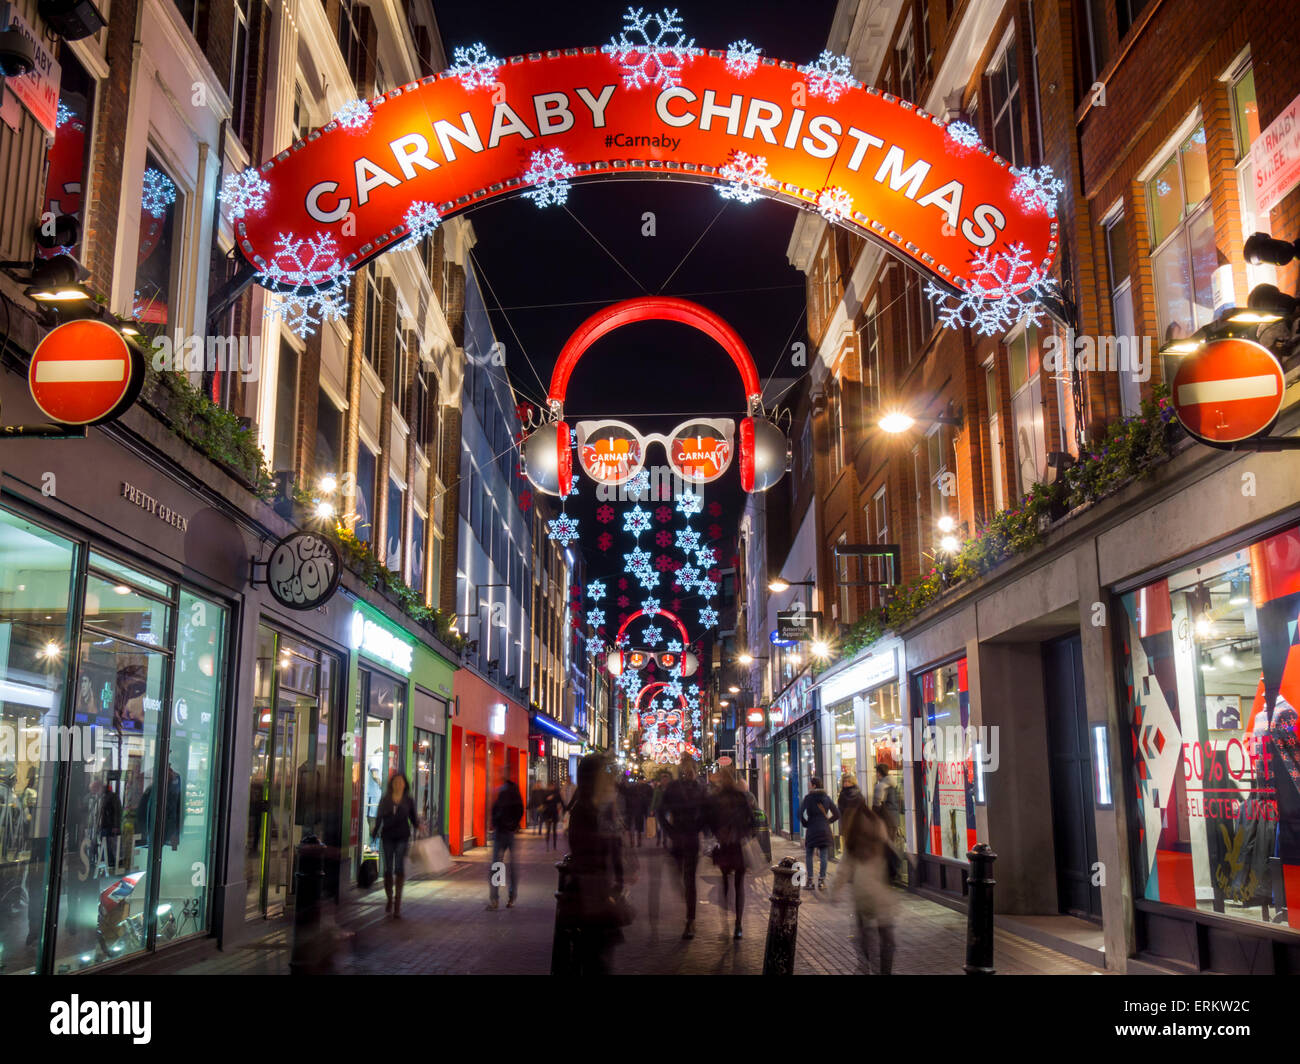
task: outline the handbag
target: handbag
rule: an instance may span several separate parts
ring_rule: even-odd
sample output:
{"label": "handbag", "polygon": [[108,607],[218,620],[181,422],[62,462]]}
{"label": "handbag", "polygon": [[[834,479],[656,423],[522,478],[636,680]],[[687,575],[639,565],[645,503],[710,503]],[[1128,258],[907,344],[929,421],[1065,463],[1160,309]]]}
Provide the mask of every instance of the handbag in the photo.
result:
{"label": "handbag", "polygon": [[753,875],[765,874],[769,869],[769,860],[765,855],[760,843],[756,837],[750,836],[742,845],[742,850],[746,871]]}
{"label": "handbag", "polygon": [[379,854],[375,851],[369,849],[362,852],[358,873],[358,884],[363,888],[369,887],[378,879],[379,871]]}
{"label": "handbag", "polygon": [[647,817],[645,830],[644,834],[646,838],[653,838],[657,837],[657,818],[652,814]]}
{"label": "handbag", "polygon": [[410,848],[408,858],[419,873],[427,875],[439,875],[450,871],[454,863],[445,842],[441,836],[429,836],[415,841]]}

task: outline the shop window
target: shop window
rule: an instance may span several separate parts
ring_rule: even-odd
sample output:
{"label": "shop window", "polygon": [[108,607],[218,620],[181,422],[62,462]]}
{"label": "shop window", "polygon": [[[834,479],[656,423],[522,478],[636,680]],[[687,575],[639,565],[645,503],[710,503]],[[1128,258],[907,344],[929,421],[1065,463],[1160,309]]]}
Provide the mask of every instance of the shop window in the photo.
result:
{"label": "shop window", "polygon": [[895,49],[896,67],[898,71],[898,88],[901,98],[911,102],[917,102],[917,78],[915,48],[913,37],[913,28],[912,15],[910,10],[905,18],[904,23],[898,38],[898,45]]}
{"label": "shop window", "polygon": [[[1248,63],[1236,73],[1231,84],[1231,97],[1237,155],[1239,160],[1236,169],[1242,231],[1247,236],[1257,232],[1271,233],[1271,213],[1260,211],[1255,193],[1255,172],[1250,149],[1260,132],[1260,121],[1252,66]],[[1277,284],[1277,266],[1269,263],[1252,264],[1246,263],[1247,291],[1261,284]]]}
{"label": "shop window", "polygon": [[[1121,208],[1103,222],[1114,329],[1115,337],[1131,338],[1137,343],[1140,339],[1136,334],[1133,312],[1132,289],[1130,274],[1130,253],[1129,234],[1126,216]],[[1124,416],[1136,416],[1140,411],[1141,387],[1133,372],[1120,368],[1119,377],[1122,411]]]}
{"label": "shop window", "polygon": [[294,470],[298,415],[299,352],[290,342],[282,341],[279,345],[277,361],[277,384],[273,425],[273,470]]}
{"label": "shop window", "polygon": [[418,509],[413,509],[412,514],[410,553],[411,560],[410,569],[410,586],[416,590],[422,603],[427,600],[425,559],[426,519]]}
{"label": "shop window", "polygon": [[382,305],[378,279],[372,267],[367,271],[365,283],[365,317],[363,335],[363,355],[372,368],[378,373],[381,341]]}
{"label": "shop window", "polygon": [[1109,61],[1109,45],[1106,28],[1107,22],[1106,13],[1109,6],[1108,0],[1088,0],[1084,5],[1085,20],[1083,28],[1085,32],[1084,48],[1087,61],[1090,83],[1096,83]]}
{"label": "shop window", "polygon": [[363,48],[358,26],[360,15],[358,0],[342,0],[338,10],[337,39],[344,62],[358,91],[362,88],[361,71]]}
{"label": "shop window", "polygon": [[409,350],[408,346],[409,334],[404,330],[398,330],[395,335],[395,350],[392,400],[398,414],[403,420],[410,416],[406,406],[409,390]]}
{"label": "shop window", "polygon": [[997,512],[1006,508],[1002,427],[996,367],[996,361],[991,358],[984,368],[987,410],[989,411],[987,424],[992,485],[993,511]]}
{"label": "shop window", "polygon": [[1176,573],[1124,595],[1121,623],[1126,714],[1133,735],[1119,744],[1130,761],[1135,824],[1131,833],[1137,890],[1145,899],[1266,925],[1300,929],[1300,734],[1297,730],[1297,708],[1300,704],[1300,662],[1293,651],[1300,601],[1300,529],[1292,528],[1245,548]]}
{"label": "shop window", "polygon": [[844,435],[842,412],[842,391],[838,381],[833,378],[827,382],[827,402],[829,437],[828,453],[830,466],[829,473],[832,478],[838,474],[843,465]]}
{"label": "shop window", "polygon": [[1014,24],[1008,32],[1003,52],[987,73],[993,146],[995,152],[1014,166],[1023,166],[1026,162],[1020,111],[1021,88],[1017,56],[1017,45]]}
{"label": "shop window", "polygon": [[342,450],[343,432],[343,412],[326,391],[318,386],[317,422],[315,461],[315,470],[318,477],[329,473],[338,474],[343,464]]}
{"label": "shop window", "polygon": [[250,13],[253,0],[233,0],[233,21],[231,45],[231,66],[228,84],[228,95],[231,101],[231,128],[240,139],[246,141],[248,132],[248,100],[253,72],[249,66],[250,36]]}
{"label": "shop window", "polygon": [[[913,676],[913,698],[923,735],[916,766],[918,791],[921,797],[916,811],[920,853],[966,862],[967,851],[976,843],[974,765],[966,756],[968,744],[955,737],[959,728],[963,735],[971,722],[965,658]],[[928,735],[934,735],[935,741],[925,742]]]}
{"label": "shop window", "polygon": [[1189,336],[1213,318],[1212,274],[1218,263],[1209,197],[1210,187],[1204,126],[1199,124],[1159,167],[1146,186],[1151,225],[1152,265],[1156,288],[1156,307],[1161,343]]}
{"label": "shop window", "polygon": [[177,220],[181,215],[183,198],[176,182],[152,151],[148,151],[142,181],[133,316],[136,321],[155,326],[167,326],[171,320],[170,309],[175,303],[174,285],[175,265],[180,243],[176,238]]}
{"label": "shop window", "polygon": [[915,495],[916,539],[920,568],[924,572],[926,568],[928,539],[925,515],[925,504],[928,493],[928,479],[927,452],[919,445],[912,450]]}
{"label": "shop window", "polygon": [[373,524],[375,509],[375,494],[377,469],[375,453],[363,442],[358,442],[358,450],[355,503],[356,519],[353,531],[358,538],[367,541],[372,541],[375,533]]}
{"label": "shop window", "polygon": [[[47,152],[47,172],[44,210],[50,216],[71,215],[85,222],[83,208],[89,169],[90,148],[96,84],[69,49],[63,48],[60,55],[60,92],[57,109],[55,137]],[[77,256],[78,246],[49,250],[37,248],[37,253],[46,257],[63,252]]]}
{"label": "shop window", "polygon": [[861,360],[861,372],[862,422],[863,426],[872,424],[880,406],[882,392],[881,359],[877,304],[873,300],[859,329],[859,348]]}
{"label": "shop window", "polygon": [[405,490],[396,480],[390,479],[388,485],[386,522],[387,530],[385,545],[385,555],[387,567],[392,571],[400,574],[402,570],[402,527],[405,498]]}
{"label": "shop window", "polygon": [[1044,418],[1041,384],[1039,339],[1036,327],[1026,327],[1008,342],[1008,361],[1012,399],[1012,428],[1014,435],[1019,494],[1023,496],[1035,484],[1043,479],[1046,469],[1046,452]]}
{"label": "shop window", "polygon": [[948,463],[951,448],[950,431],[943,425],[934,428],[926,437],[928,456],[930,503],[930,514],[932,521],[936,521],[942,516],[955,513],[958,507],[955,497],[955,477],[949,472]]}
{"label": "shop window", "polygon": [[[422,833],[429,836],[444,835],[443,796],[445,753],[445,736],[422,729],[415,729],[413,757],[414,777],[412,781],[413,796]],[[417,690],[415,699],[430,698]]]}

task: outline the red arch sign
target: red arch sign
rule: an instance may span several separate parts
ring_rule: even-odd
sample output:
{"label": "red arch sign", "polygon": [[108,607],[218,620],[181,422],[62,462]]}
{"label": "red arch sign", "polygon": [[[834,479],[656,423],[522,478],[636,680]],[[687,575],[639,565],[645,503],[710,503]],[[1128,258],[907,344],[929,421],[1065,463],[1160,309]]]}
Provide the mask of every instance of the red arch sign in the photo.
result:
{"label": "red arch sign", "polygon": [[400,244],[409,234],[408,213],[414,204],[433,204],[444,218],[537,186],[528,175],[533,153],[557,151],[574,169],[571,180],[659,178],[726,184],[739,152],[766,160],[764,174],[750,183],[756,194],[812,209],[889,247],[945,283],[960,285],[979,251],[1021,245],[1025,261],[1048,272],[1057,252],[1057,223],[1041,200],[1015,194],[1018,179],[1005,159],[948,131],[943,121],[910,103],[870,88],[847,88],[833,100],[817,94],[793,63],[763,59],[747,75],[730,70],[721,51],[703,52],[682,64],[679,85],[627,87],[616,58],[594,47],[508,58],[498,69],[495,84],[471,89],[450,72],[409,84],[369,101],[346,126],[334,120],[262,165],[257,201],[234,221],[240,252],[258,270],[277,261],[277,237],[332,237],[343,265],[351,269]]}

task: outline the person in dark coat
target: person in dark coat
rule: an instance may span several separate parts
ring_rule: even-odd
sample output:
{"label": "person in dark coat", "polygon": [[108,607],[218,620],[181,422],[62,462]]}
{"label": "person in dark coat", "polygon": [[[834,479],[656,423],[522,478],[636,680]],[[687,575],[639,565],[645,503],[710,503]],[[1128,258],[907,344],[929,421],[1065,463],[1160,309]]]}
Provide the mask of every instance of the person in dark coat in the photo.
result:
{"label": "person in dark coat", "polygon": [[557,828],[560,818],[566,810],[564,802],[556,785],[552,782],[547,788],[541,800],[541,819],[545,833],[545,851],[557,848]]}
{"label": "person in dark coat", "polygon": [[608,975],[612,947],[624,939],[615,915],[615,899],[622,895],[624,883],[621,830],[615,808],[616,798],[602,757],[592,754],[583,758],[578,764],[577,785],[569,810],[568,840],[570,853],[568,887],[560,899],[560,919],[576,931],[575,975]]}
{"label": "person in dark coat", "polygon": [[629,846],[641,847],[643,841],[652,793],[648,784],[642,779],[628,781],[624,795]]}
{"label": "person in dark coat", "polygon": [[805,890],[814,890],[812,878],[814,850],[820,854],[820,873],[816,888],[824,891],[829,850],[833,842],[831,825],[840,819],[839,810],[823,788],[820,778],[812,777],[810,781],[810,789],[800,806],[799,816],[805,832],[806,866]]}
{"label": "person in dark coat", "polygon": [[495,910],[499,908],[498,870],[504,857],[508,854],[508,868],[509,888],[507,908],[513,907],[517,897],[516,849],[515,840],[525,810],[522,795],[509,770],[507,775],[496,795],[491,809],[490,820],[493,833],[493,854],[489,869],[490,897],[487,910]]}
{"label": "person in dark coat", "polygon": [[743,845],[754,834],[755,820],[750,796],[738,785],[730,768],[723,766],[716,775],[717,788],[708,801],[706,818],[707,826],[718,842],[712,858],[722,875],[722,889],[724,914],[730,880],[735,892],[735,918],[734,939],[742,938],[742,920],[744,908],[744,885],[745,863]]}
{"label": "person in dark coat", "polygon": [[405,880],[405,861],[413,831],[418,825],[416,808],[406,776],[399,772],[391,777],[378,803],[372,836],[380,841],[383,856],[384,884],[387,899],[386,910],[395,919],[400,919],[401,896]]}
{"label": "person in dark coat", "polygon": [[663,822],[668,831],[670,852],[681,876],[685,896],[686,918],[683,940],[693,939],[697,900],[696,878],[699,854],[699,836],[704,824],[705,791],[698,782],[694,762],[685,756],[681,763],[679,777],[666,784],[660,806]]}

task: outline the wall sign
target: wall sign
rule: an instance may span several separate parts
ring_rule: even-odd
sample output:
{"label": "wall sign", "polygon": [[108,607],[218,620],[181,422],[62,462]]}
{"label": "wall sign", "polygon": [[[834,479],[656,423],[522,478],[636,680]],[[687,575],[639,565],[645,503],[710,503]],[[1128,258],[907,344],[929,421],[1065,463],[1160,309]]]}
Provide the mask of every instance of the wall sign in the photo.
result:
{"label": "wall sign", "polygon": [[358,609],[353,612],[351,624],[351,644],[354,649],[406,675],[412,671],[414,646],[395,632],[370,619]]}
{"label": "wall sign", "polygon": [[[833,95],[793,64],[764,59],[745,69],[730,68],[722,51],[701,52],[682,64],[678,84],[628,87],[617,57],[587,47],[505,59],[489,83],[470,88],[450,70],[347,107],[338,118],[265,162],[246,182],[249,193],[232,212],[241,254],[258,270],[284,266],[282,235],[300,241],[327,237],[349,270],[402,243],[431,207],[442,220],[502,196],[555,191],[557,165],[572,181],[637,177],[713,183],[809,208],[886,246],[940,281],[985,283],[970,270],[973,255],[984,249],[1023,244],[1026,260],[1048,272],[1057,252],[1057,222],[1032,197],[1016,196],[1017,174],[990,150],[950,131],[941,120],[913,104],[872,88],[847,86]],[[293,285],[271,276],[267,284]]]}
{"label": "wall sign", "polygon": [[798,642],[805,642],[811,640],[822,619],[822,613],[804,610],[794,610],[790,611],[778,611],[776,638],[772,640],[775,646],[788,646]]}
{"label": "wall sign", "polygon": [[1264,433],[1277,417],[1283,403],[1285,383],[1282,367],[1274,355],[1260,344],[1239,337],[1212,341],[1180,361],[1171,388],[1174,411],[1185,429],[1197,439],[1214,444],[1239,442]]}
{"label": "wall sign", "polygon": [[301,610],[313,609],[328,601],[336,591],[341,573],[341,560],[336,546],[321,534],[310,531],[298,531],[282,539],[275,547],[267,564],[266,577],[269,591],[276,601],[290,609]]}
{"label": "wall sign", "polygon": [[137,487],[127,482],[121,482],[120,496],[134,504],[146,513],[184,533],[188,530],[188,519]]}
{"label": "wall sign", "polygon": [[1300,182],[1300,96],[1297,96],[1255,139],[1250,150],[1253,167],[1257,211],[1267,214]]}
{"label": "wall sign", "polygon": [[855,694],[867,691],[883,683],[897,680],[896,651],[892,648],[886,652],[875,652],[845,670],[821,683],[821,702],[823,706],[829,706]]}
{"label": "wall sign", "polygon": [[78,425],[100,424],[120,416],[137,399],[144,376],[144,357],[117,330],[102,322],[89,319],[78,319],[56,327],[41,340],[33,354],[28,373],[30,394],[44,415],[61,424]]}
{"label": "wall sign", "polygon": [[56,136],[57,110],[60,93],[61,68],[45,45],[42,36],[37,34],[14,5],[9,5],[11,20],[9,28],[18,32],[32,45],[36,61],[31,72],[24,76],[8,78],[4,83],[30,112],[49,137]]}

